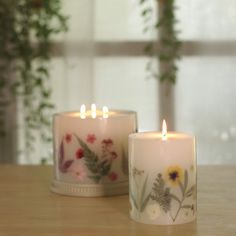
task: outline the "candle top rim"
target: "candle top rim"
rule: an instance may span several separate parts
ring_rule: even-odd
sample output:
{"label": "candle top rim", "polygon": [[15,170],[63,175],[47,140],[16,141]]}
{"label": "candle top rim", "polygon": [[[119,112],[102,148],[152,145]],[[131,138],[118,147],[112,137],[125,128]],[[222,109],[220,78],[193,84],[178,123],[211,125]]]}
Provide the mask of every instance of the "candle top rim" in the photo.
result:
{"label": "candle top rim", "polygon": [[[143,140],[148,139],[157,140],[162,139],[162,133],[157,131],[144,131],[146,132],[142,132],[134,133],[129,135],[129,138],[136,139],[141,139]],[[179,132],[167,132],[167,140],[170,139],[179,139],[194,138],[194,136],[190,134]]]}
{"label": "candle top rim", "polygon": [[[137,113],[136,111],[128,110],[111,109],[110,108],[108,113],[109,117],[131,115],[136,115]],[[76,118],[80,117],[80,111],[67,111],[63,112],[60,112],[53,114],[54,117],[59,116],[77,117]],[[100,118],[102,117],[102,110],[98,109],[97,112],[97,117]],[[92,117],[88,116],[87,115],[86,119],[90,119]],[[90,112],[92,111],[87,111]]]}

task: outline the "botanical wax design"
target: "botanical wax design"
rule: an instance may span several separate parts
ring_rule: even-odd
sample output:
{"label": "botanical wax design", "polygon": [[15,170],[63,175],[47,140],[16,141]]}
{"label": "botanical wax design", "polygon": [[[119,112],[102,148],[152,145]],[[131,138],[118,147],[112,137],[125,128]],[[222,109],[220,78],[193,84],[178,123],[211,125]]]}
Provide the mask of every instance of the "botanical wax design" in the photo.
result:
{"label": "botanical wax design", "polygon": [[[89,178],[93,179],[95,183],[97,183],[101,180],[103,176],[108,176],[109,173],[111,169],[111,167],[113,160],[111,153],[110,148],[113,144],[113,142],[111,139],[102,141],[102,158],[99,158],[97,154],[91,150],[87,144],[81,139],[76,135],[75,136],[84,153],[85,163],[87,167],[87,168],[94,174],[89,176]],[[87,139],[90,143],[94,143],[94,139]],[[115,178],[109,178],[113,181],[117,179],[117,177]]]}
{"label": "botanical wax design", "polygon": [[[168,167],[165,173],[167,179],[166,183],[160,172],[157,176],[155,180],[150,198],[160,204],[160,205],[162,209],[165,213],[169,212],[170,216],[174,223],[177,218],[180,211],[181,210],[186,209],[190,209],[193,211],[194,207],[193,204],[185,204],[185,200],[190,197],[193,197],[195,190],[195,185],[188,187],[188,179],[189,179],[187,170],[184,171],[181,167],[177,166],[172,166]],[[172,201],[176,201],[178,205],[177,211],[175,213],[171,208],[171,203]],[[176,187],[177,187],[179,188],[180,196],[172,193],[171,189]],[[172,186],[172,188],[168,187],[169,182]]]}
{"label": "botanical wax design", "polygon": [[[187,216],[191,211],[194,216],[195,212],[195,207],[193,203],[195,199],[196,195],[196,189],[195,185],[189,186],[189,175],[187,170],[185,170],[179,166],[170,166],[162,173],[157,173],[156,177],[153,183],[151,192],[148,192],[147,188],[148,178],[144,170],[140,170],[134,167],[131,171],[130,175],[133,179],[132,184],[130,187],[130,195],[131,205],[135,207],[139,214],[146,212],[150,220],[154,220],[160,217],[164,214],[169,214],[169,215],[173,222],[175,222],[181,210],[185,210],[184,214]],[[173,207],[174,203],[177,203],[177,207]],[[189,200],[187,199],[192,198]]]}
{"label": "botanical wax design", "polygon": [[66,173],[74,161],[73,159],[67,160],[65,162],[65,154],[63,140],[60,145],[59,156],[59,169],[62,173]]}
{"label": "botanical wax design", "polygon": [[149,200],[151,194],[147,193],[147,188],[148,176],[146,175],[144,175],[144,171],[143,170],[139,170],[136,168],[134,168],[131,174],[134,181],[134,186],[130,186],[130,195],[134,205],[138,212],[143,212]]}
{"label": "botanical wax design", "polygon": [[[59,156],[59,160],[58,164],[59,166],[59,170],[63,173],[74,173],[77,180],[82,181],[86,177],[92,179],[95,183],[99,183],[103,177],[107,177],[108,180],[112,182],[119,180],[119,174],[112,170],[112,164],[118,157],[117,153],[114,148],[114,142],[111,138],[103,139],[100,142],[101,152],[100,156],[93,151],[91,147],[96,143],[94,142],[99,142],[96,135],[90,132],[85,139],[85,141],[76,134],[71,134],[67,133],[64,137],[60,145]],[[73,142],[73,138],[77,143],[77,148],[74,154],[74,158],[65,161],[65,149],[64,145],[69,145]],[[80,164],[79,166],[74,166],[75,160],[84,160],[84,165]],[[124,165],[123,160],[125,158],[122,153],[122,165]],[[122,171],[125,172],[125,170]]]}
{"label": "botanical wax design", "polygon": [[154,183],[153,184],[153,190],[150,196],[151,199],[155,201],[160,205],[162,209],[165,213],[169,211],[170,211],[171,201],[171,199],[170,188],[165,186],[165,183],[163,177],[162,179],[162,174],[159,173]]}

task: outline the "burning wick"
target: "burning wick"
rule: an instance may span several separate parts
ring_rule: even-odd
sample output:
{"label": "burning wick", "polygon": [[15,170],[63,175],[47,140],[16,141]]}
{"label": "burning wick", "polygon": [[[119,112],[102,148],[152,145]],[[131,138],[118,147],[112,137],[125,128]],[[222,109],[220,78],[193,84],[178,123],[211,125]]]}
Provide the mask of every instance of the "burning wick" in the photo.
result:
{"label": "burning wick", "polygon": [[108,108],[109,107],[103,106],[102,110],[103,114],[103,118],[108,118],[109,114],[108,116],[109,111]]}
{"label": "burning wick", "polygon": [[167,140],[167,127],[166,122],[167,121],[163,120],[162,127],[162,140],[165,141]]}
{"label": "burning wick", "polygon": [[97,105],[93,104],[91,106],[91,115],[93,119],[95,119],[97,115],[96,112],[96,106]]}
{"label": "burning wick", "polygon": [[80,112],[80,117],[81,119],[85,119],[86,117],[86,107],[83,103],[83,105],[81,105]]}

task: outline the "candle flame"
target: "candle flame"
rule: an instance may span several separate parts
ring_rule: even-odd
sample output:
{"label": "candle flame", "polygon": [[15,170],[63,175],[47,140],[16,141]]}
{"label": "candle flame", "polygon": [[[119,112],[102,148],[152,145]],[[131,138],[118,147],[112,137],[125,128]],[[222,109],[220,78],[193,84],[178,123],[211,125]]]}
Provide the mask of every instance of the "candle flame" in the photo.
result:
{"label": "candle flame", "polygon": [[81,119],[85,119],[86,117],[86,107],[83,103],[83,105],[81,105],[80,112],[80,117]]}
{"label": "candle flame", "polygon": [[98,116],[102,116],[104,118],[108,118],[109,116],[109,111],[107,106],[103,106],[102,111],[101,110],[97,110],[97,108],[95,104],[91,104],[91,110],[86,111],[86,107],[83,103],[80,108],[80,111],[79,115],[81,119],[87,119],[85,118],[89,116],[94,119]]}
{"label": "candle flame", "polygon": [[97,115],[96,109],[96,105],[94,104],[92,104],[91,107],[91,115],[93,119],[95,119]]}
{"label": "candle flame", "polygon": [[108,118],[109,114],[108,116],[109,111],[107,106],[103,106],[102,110],[103,114],[103,118]]}
{"label": "candle flame", "polygon": [[162,127],[162,140],[165,141],[167,140],[167,127],[166,122],[167,121],[163,120]]}

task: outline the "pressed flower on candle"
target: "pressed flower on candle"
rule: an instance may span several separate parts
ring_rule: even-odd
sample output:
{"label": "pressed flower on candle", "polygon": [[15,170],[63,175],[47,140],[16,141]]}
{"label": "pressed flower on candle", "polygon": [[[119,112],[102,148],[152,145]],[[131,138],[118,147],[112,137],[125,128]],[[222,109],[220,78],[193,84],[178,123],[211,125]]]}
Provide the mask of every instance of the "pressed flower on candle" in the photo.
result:
{"label": "pressed flower on candle", "polygon": [[63,141],[62,141],[59,148],[59,157],[58,166],[59,170],[61,173],[65,173],[68,172],[69,167],[70,168],[74,161],[73,159],[67,159],[66,161],[65,156],[64,144]]}
{"label": "pressed flower on candle", "polygon": [[146,210],[148,215],[151,220],[154,220],[158,218],[162,213],[161,214],[161,209],[159,204],[153,203],[155,204],[151,204],[146,207]]}
{"label": "pressed flower on candle", "polygon": [[111,151],[110,154],[112,159],[115,160],[118,156],[116,152],[115,151]]}
{"label": "pressed flower on candle", "polygon": [[74,173],[76,180],[80,182],[84,181],[87,176],[87,174],[84,166],[80,165],[81,166],[77,166],[72,169],[72,173]]}
{"label": "pressed flower on candle", "polygon": [[96,141],[96,137],[95,134],[88,134],[86,141],[91,144],[92,144]]}
{"label": "pressed flower on candle", "polygon": [[65,141],[68,143],[70,143],[72,139],[72,135],[70,134],[66,134],[65,137]]}
{"label": "pressed flower on candle", "polygon": [[169,166],[166,171],[165,174],[165,178],[168,183],[173,186],[175,186],[179,185],[179,183],[183,181],[184,174],[184,170],[179,166]]}
{"label": "pressed flower on candle", "polygon": [[136,131],[136,112],[127,111],[109,110],[105,105],[100,111],[94,103],[90,107],[89,111],[84,104],[80,108],[79,112],[67,112],[54,115],[54,148],[55,178],[52,185],[52,190],[59,193],[82,196],[98,196],[122,194],[128,192],[128,176],[127,172],[128,166],[128,135]]}
{"label": "pressed flower on candle", "polygon": [[108,176],[111,181],[116,181],[118,178],[118,174],[115,172],[110,172]]}
{"label": "pressed flower on candle", "polygon": [[[78,146],[83,147],[78,149],[76,154],[78,159],[79,159],[83,157],[85,160],[85,164],[87,168],[91,173],[88,177],[96,183],[99,183],[103,178],[107,176],[113,181],[117,180],[117,177],[114,177],[114,175],[111,171],[113,160],[110,156],[106,155],[102,155],[101,157],[92,150],[92,147],[89,147],[80,137],[75,134],[74,134],[78,144]],[[89,139],[87,138],[87,142],[93,145],[94,141],[96,140],[95,135],[89,135],[86,137],[90,137]]]}
{"label": "pressed flower on candle", "polygon": [[151,224],[179,224],[193,221],[196,217],[196,163],[194,137],[186,134],[180,133],[167,132],[167,126],[165,121],[163,121],[163,128],[161,133],[153,132],[143,132],[129,135],[130,185],[130,200],[132,207],[130,214],[131,218],[139,222]]}
{"label": "pressed flower on candle", "polygon": [[80,158],[84,157],[84,150],[82,148],[78,148],[80,149],[77,149],[76,154],[76,158],[78,159],[82,159]]}

